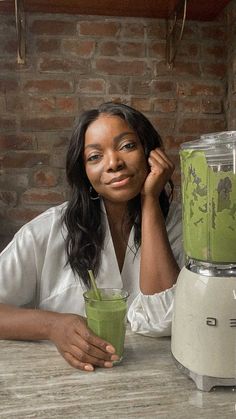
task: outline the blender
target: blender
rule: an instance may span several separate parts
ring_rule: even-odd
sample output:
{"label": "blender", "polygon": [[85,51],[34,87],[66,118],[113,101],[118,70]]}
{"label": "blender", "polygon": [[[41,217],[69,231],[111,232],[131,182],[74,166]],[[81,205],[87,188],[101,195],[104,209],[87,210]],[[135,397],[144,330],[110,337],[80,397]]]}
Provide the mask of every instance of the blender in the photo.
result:
{"label": "blender", "polygon": [[177,279],[172,328],[171,349],[177,367],[194,381],[198,389],[209,392],[214,386],[236,386],[236,380],[236,130],[201,135],[200,139],[182,144],[180,149],[182,204],[183,216],[183,240],[186,262]]}

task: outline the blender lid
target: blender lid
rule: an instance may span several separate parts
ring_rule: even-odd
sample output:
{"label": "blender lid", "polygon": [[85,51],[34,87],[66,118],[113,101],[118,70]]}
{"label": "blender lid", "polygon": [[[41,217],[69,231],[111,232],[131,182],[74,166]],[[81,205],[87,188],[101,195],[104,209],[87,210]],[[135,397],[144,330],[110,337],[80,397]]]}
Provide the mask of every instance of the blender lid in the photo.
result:
{"label": "blender lid", "polygon": [[198,150],[209,150],[213,151],[213,147],[221,147],[230,149],[235,148],[236,144],[236,131],[223,131],[221,132],[209,133],[201,135],[199,139],[191,141],[186,142],[180,145],[181,150],[187,149]]}

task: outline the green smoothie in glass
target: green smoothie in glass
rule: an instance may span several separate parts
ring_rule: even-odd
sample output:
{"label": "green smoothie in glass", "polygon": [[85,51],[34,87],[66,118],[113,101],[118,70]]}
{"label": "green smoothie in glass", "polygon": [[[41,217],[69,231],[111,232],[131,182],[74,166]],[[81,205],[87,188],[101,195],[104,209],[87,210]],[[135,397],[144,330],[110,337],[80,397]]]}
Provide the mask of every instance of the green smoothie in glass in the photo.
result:
{"label": "green smoothie in glass", "polygon": [[122,359],[124,347],[124,343],[126,328],[127,300],[128,296],[128,292],[118,289],[101,289],[100,287],[99,292],[101,299],[98,299],[93,290],[90,290],[84,293],[85,305],[88,327],[97,335],[114,346],[117,355]]}

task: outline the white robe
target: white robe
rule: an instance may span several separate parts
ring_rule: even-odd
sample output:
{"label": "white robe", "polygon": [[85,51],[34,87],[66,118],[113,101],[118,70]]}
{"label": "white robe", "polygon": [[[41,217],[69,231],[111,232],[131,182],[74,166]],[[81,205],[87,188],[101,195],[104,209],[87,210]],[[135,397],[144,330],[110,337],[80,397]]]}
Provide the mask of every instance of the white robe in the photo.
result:
{"label": "white robe", "polygon": [[[22,227],[16,234],[13,239],[0,255],[0,302],[21,307],[28,307],[57,312],[74,313],[85,316],[83,294],[85,287],[79,277],[75,277],[69,265],[66,265],[66,258],[65,245],[66,229],[61,223],[61,218],[67,203],[49,209]],[[152,336],[170,335],[174,293],[174,287],[158,294],[148,296],[141,293],[139,287],[140,249],[134,257],[133,246],[134,231],[131,230],[122,271],[120,274],[107,218],[104,210],[104,215],[106,226],[106,233],[104,247],[101,256],[101,267],[97,279],[98,287],[123,288],[129,292],[128,309],[128,318],[133,331]],[[183,266],[184,260],[182,245],[181,211],[179,205],[171,204],[166,223],[167,231],[172,250],[179,266]]]}

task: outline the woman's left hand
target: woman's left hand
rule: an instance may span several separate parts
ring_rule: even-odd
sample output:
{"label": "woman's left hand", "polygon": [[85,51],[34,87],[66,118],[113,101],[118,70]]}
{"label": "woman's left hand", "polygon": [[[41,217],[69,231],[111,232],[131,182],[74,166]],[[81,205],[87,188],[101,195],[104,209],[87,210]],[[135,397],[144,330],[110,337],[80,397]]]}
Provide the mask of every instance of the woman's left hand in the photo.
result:
{"label": "woman's left hand", "polygon": [[156,148],[150,152],[149,159],[148,157],[148,162],[150,166],[150,171],[145,181],[141,192],[142,196],[153,196],[154,198],[159,197],[161,192],[173,173],[175,167],[173,163],[167,156],[164,151],[159,148]]}

